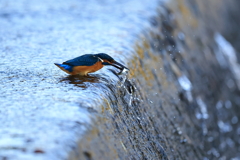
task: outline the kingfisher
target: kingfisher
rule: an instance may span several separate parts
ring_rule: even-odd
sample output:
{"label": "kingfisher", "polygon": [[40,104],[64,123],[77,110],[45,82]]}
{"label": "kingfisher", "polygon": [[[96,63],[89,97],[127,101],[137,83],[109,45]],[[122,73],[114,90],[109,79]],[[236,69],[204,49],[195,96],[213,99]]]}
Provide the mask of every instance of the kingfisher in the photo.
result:
{"label": "kingfisher", "polygon": [[54,64],[62,70],[71,75],[75,75],[88,76],[88,73],[96,72],[105,66],[110,65],[115,67],[121,70],[120,73],[125,69],[129,70],[128,68],[116,61],[110,56],[108,54],[104,53],[99,53],[97,54],[86,54],[72,59],[64,62],[62,64],[54,63]]}

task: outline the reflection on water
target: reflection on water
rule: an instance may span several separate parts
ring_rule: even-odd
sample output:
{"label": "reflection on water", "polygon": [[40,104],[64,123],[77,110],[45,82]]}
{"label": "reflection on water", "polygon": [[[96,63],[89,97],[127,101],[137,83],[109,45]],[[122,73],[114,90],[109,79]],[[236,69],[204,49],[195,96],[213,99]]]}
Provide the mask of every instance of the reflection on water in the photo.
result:
{"label": "reflection on water", "polygon": [[111,83],[112,80],[116,78],[121,82],[127,81],[126,80],[127,72],[125,73],[117,73],[117,71],[113,69],[108,69],[107,73],[108,72],[109,72],[113,74],[111,78],[109,77],[105,74],[104,73],[100,74],[90,74],[90,76],[71,75],[69,75],[63,78],[61,78],[59,82],[65,82],[70,84],[74,84],[74,86],[80,87],[84,89],[86,89],[92,84],[97,84],[101,85],[100,83],[104,82],[107,83]]}
{"label": "reflection on water", "polygon": [[91,76],[85,77],[87,76],[74,75],[70,75],[60,80],[60,82],[68,82],[70,84],[74,84],[74,86],[80,87],[84,89],[86,89],[88,87],[89,83],[99,83],[99,79],[101,79],[97,76]]}

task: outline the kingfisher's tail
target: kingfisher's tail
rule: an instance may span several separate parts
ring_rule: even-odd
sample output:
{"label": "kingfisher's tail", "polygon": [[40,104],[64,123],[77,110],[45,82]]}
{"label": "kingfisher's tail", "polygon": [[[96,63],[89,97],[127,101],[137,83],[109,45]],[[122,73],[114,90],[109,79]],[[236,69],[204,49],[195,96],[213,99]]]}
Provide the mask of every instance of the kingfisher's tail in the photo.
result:
{"label": "kingfisher's tail", "polygon": [[73,70],[73,66],[71,66],[67,64],[63,64],[53,63],[62,70],[70,74]]}

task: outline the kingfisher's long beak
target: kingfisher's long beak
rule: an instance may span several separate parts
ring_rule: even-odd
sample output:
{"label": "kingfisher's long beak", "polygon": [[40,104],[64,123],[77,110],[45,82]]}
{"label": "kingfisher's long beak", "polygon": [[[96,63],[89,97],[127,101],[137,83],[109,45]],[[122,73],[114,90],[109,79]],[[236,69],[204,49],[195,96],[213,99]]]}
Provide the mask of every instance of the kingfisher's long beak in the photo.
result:
{"label": "kingfisher's long beak", "polygon": [[121,64],[115,61],[112,63],[111,64],[111,65],[121,70],[125,69],[124,68],[128,70],[130,70],[128,68]]}

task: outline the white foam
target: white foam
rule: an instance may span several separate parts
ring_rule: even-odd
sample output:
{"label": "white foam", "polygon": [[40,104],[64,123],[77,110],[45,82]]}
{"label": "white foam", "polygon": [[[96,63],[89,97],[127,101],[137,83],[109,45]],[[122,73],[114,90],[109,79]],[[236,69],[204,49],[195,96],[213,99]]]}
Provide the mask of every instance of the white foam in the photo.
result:
{"label": "white foam", "polygon": [[215,40],[218,45],[218,46],[220,50],[221,51],[216,54],[218,60],[221,66],[222,64],[222,67],[224,62],[223,58],[220,59],[219,57],[223,57],[221,56],[223,55],[225,59],[226,59],[229,66],[235,78],[237,83],[238,89],[240,89],[240,66],[237,61],[237,58],[235,49],[233,47],[221,34],[217,33],[215,35]]}

